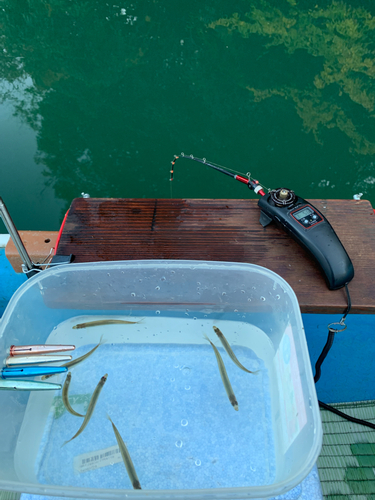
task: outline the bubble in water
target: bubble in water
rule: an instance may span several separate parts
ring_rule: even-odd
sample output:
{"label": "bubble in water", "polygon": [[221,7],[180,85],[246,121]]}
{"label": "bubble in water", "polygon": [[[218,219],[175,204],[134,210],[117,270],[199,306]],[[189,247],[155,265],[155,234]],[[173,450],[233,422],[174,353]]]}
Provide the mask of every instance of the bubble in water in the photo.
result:
{"label": "bubble in water", "polygon": [[251,298],[246,299],[250,302],[251,300]]}
{"label": "bubble in water", "polygon": [[244,294],[245,292],[245,290],[240,290],[242,291],[240,292]]}
{"label": "bubble in water", "polygon": [[255,290],[257,288],[254,286],[252,286],[252,289]]}
{"label": "bubble in water", "polygon": [[179,368],[179,365],[174,365],[174,368]]}
{"label": "bubble in water", "polygon": [[155,314],[160,315],[160,310],[156,310],[155,313]]}
{"label": "bubble in water", "polygon": [[132,297],[135,297],[136,295],[133,291],[131,294]]}
{"label": "bubble in water", "polygon": [[185,390],[190,390],[191,388],[188,384],[186,387],[185,385]]}
{"label": "bubble in water", "polygon": [[222,296],[225,296],[226,294],[226,292],[222,292]]}
{"label": "bubble in water", "polygon": [[193,320],[197,320],[197,317],[193,317]]}
{"label": "bubble in water", "polygon": [[164,275],[161,279],[161,281],[166,281],[166,277]]}
{"label": "bubble in water", "polygon": [[187,426],[188,425],[188,421],[186,419],[182,419],[184,420],[181,420],[181,425],[183,426]]}
{"label": "bubble in water", "polygon": [[256,470],[255,466],[254,469],[251,465],[250,468],[254,473]]}
{"label": "bubble in water", "polygon": [[201,464],[201,462],[198,458],[195,462],[196,467],[197,466],[200,466]]}
{"label": "bubble in water", "polygon": [[265,301],[266,300],[265,297],[261,296],[260,299],[261,301]]}
{"label": "bubble in water", "polygon": [[175,378],[171,378],[170,381],[173,382],[175,381]]}
{"label": "bubble in water", "polygon": [[280,300],[280,295],[277,294],[276,297],[277,300]]}
{"label": "bubble in water", "polygon": [[175,446],[179,448],[181,448],[183,444],[181,440],[179,440],[175,442]]}
{"label": "bubble in water", "polygon": [[155,289],[156,290],[160,290],[160,286],[156,286]]}

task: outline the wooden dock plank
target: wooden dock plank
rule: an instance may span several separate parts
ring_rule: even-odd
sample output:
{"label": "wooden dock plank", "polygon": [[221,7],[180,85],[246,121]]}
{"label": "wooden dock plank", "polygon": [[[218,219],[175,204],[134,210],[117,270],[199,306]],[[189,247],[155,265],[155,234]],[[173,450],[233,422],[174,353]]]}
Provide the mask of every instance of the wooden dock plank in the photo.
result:
{"label": "wooden dock plank", "polygon": [[[282,230],[271,224],[264,229],[259,223],[260,210],[256,200],[215,199],[123,199],[77,198],[72,202],[56,255],[74,255],[74,262],[90,262],[112,260],[158,259],[185,259],[242,262],[257,264],[275,272],[284,278],[293,288],[299,301],[302,312],[315,313],[342,313],[347,305],[344,290],[330,291],[318,266],[308,254]],[[375,314],[375,216],[370,203],[365,200],[308,200],[326,216],[337,233],[353,262],[356,275],[350,285],[353,313]]]}

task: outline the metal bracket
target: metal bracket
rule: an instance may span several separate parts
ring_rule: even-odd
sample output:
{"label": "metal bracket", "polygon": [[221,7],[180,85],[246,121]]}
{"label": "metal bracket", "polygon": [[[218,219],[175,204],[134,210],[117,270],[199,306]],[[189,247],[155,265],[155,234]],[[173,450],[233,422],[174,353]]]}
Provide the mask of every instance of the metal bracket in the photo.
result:
{"label": "metal bracket", "polygon": [[74,258],[73,254],[69,254],[71,255],[54,255],[50,263],[51,264],[54,266],[58,265],[67,264],[72,262]]}
{"label": "metal bracket", "polygon": [[11,217],[1,197],[0,198],[0,215],[21,258],[23,263],[23,268],[25,273],[28,278],[35,274],[37,272],[41,270],[41,268],[33,263],[22,241]]}
{"label": "metal bracket", "polygon": [[264,228],[272,222],[272,218],[271,218],[262,211],[260,213],[260,219],[259,221],[260,223]]}

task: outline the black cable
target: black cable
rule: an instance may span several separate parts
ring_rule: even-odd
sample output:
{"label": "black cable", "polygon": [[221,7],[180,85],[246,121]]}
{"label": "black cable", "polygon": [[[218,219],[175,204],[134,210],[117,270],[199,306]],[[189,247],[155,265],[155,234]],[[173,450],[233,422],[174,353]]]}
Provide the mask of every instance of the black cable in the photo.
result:
{"label": "black cable", "polygon": [[345,285],[345,286],[347,297],[348,305],[347,309],[344,314],[341,320],[343,322],[346,318],[351,309],[351,298],[349,293],[348,284],[347,282]]}
{"label": "black cable", "polygon": [[326,343],[315,365],[315,371],[314,382],[317,383],[320,378],[321,374],[321,365],[326,357],[329,351],[332,346],[334,340],[334,336],[336,332],[335,330],[329,329],[328,338]]}
{"label": "black cable", "polygon": [[[321,366],[328,353],[332,346],[334,339],[335,334],[339,331],[329,327],[329,331],[327,341],[316,363],[315,368],[315,372],[314,382],[316,383],[320,379],[321,373]],[[375,429],[375,424],[367,421],[350,416],[325,403],[318,401],[320,407],[329,411],[349,421],[365,426]],[[344,322],[346,317],[351,309],[351,300],[347,284],[345,284],[345,289],[346,289],[348,305],[346,310],[342,318],[339,323],[340,325],[344,326]]]}
{"label": "black cable", "polygon": [[353,417],[344,413],[339,410],[320,401],[318,401],[320,407],[338,415],[339,416],[348,420],[354,423],[356,423],[375,429],[375,424]]}
{"label": "black cable", "polygon": [[[334,339],[335,334],[338,330],[331,328],[329,328],[328,338],[326,343],[316,363],[315,368],[315,373],[314,382],[317,383],[320,378],[321,374],[321,366],[328,353],[332,346]],[[347,297],[348,306],[344,314],[339,323],[340,325],[344,325],[344,322],[346,318],[351,309],[351,300],[347,284],[346,282],[345,286]]]}

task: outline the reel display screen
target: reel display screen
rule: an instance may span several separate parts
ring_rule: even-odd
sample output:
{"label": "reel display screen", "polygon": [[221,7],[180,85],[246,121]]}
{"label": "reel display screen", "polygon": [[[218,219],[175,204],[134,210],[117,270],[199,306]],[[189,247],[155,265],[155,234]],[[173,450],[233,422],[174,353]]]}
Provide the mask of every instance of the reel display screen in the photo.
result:
{"label": "reel display screen", "polygon": [[301,210],[298,211],[293,214],[296,219],[299,220],[306,217],[314,212],[310,207],[306,207]]}
{"label": "reel display screen", "polygon": [[293,211],[291,214],[294,219],[305,228],[309,228],[315,225],[323,220],[319,213],[314,210],[310,205],[306,205]]}

